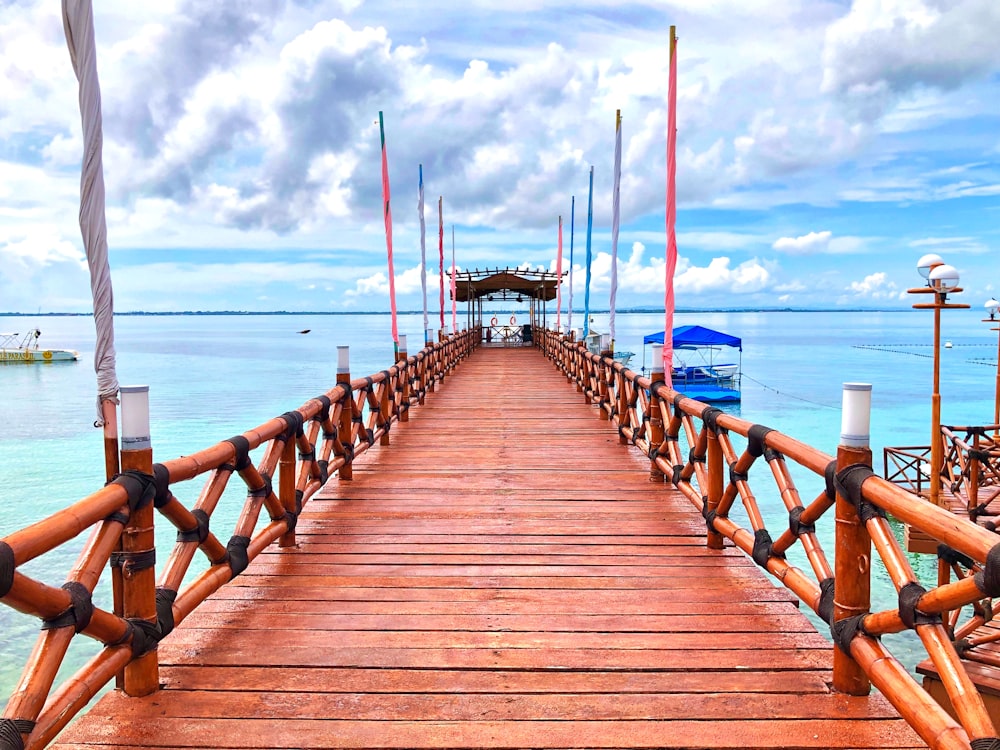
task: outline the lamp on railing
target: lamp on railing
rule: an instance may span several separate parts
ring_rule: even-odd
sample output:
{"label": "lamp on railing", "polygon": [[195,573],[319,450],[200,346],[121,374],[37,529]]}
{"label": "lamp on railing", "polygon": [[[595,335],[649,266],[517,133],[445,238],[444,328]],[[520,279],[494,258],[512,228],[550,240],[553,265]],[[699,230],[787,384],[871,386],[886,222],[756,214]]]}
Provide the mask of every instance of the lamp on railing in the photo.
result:
{"label": "lamp on railing", "polygon": [[959,273],[953,266],[945,264],[942,258],[935,254],[926,254],[920,258],[917,264],[918,273],[928,281],[926,286],[907,290],[912,294],[930,293],[934,295],[934,301],[930,303],[920,303],[912,305],[914,309],[934,309],[933,370],[931,450],[930,501],[937,506],[942,504],[940,496],[943,455],[943,446],[941,436],[940,393],[940,310],[946,309],[970,308],[965,304],[947,303],[948,293],[957,293],[963,291],[959,286]]}
{"label": "lamp on railing", "polygon": [[[1000,334],[998,334],[997,367],[994,416],[993,421],[994,425],[1000,425]],[[1000,303],[994,298],[992,298],[983,305],[989,317],[982,322],[993,323],[998,323],[997,327],[990,329],[1000,332],[1000,320],[997,319],[998,309],[1000,309]],[[998,435],[1000,427],[995,433],[995,439]]]}

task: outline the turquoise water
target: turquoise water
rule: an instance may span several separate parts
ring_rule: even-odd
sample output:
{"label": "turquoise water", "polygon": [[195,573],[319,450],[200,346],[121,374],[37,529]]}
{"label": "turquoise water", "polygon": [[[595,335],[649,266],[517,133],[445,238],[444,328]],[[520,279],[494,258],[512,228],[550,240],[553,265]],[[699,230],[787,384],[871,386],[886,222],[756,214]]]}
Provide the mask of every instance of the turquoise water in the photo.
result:
{"label": "turquoise water", "polygon": [[[351,345],[351,374],[362,377],[391,364],[390,317],[383,315],[233,315],[229,316],[122,316],[115,320],[119,380],[123,385],[149,384],[154,460],[162,461],[199,450],[259,424],[330,388],[335,380],[337,345]],[[931,313],[905,312],[755,312],[678,314],[674,324],[698,324],[743,337],[743,401],[725,409],[750,421],[767,424],[833,455],[839,438],[841,383],[859,381],[873,383],[872,448],[880,472],[883,446],[929,443],[931,367]],[[41,327],[43,344],[81,351],[80,363],[0,367],[0,503],[0,537],[91,493],[103,484],[102,433],[95,428],[94,328],[90,317],[0,317],[0,329],[10,331]],[[945,313],[942,338],[955,345],[942,351],[942,421],[953,424],[984,424],[992,420],[995,379],[996,335],[981,320],[980,310]],[[0,606],[0,697],[5,701],[33,644],[38,622]],[[642,336],[663,329],[662,315],[618,314],[616,349],[636,352],[631,367],[638,370],[643,360]],[[765,466],[756,466],[750,480],[773,530],[787,525],[787,518]],[[47,582],[60,585],[80,545],[36,561],[28,570]],[[791,468],[805,503],[822,490],[822,480]],[[400,332],[409,334],[411,353],[422,339],[420,315],[403,315],[399,322]],[[910,666],[922,657],[905,634],[888,640]],[[885,573],[876,568],[873,588],[886,607],[896,600]],[[235,518],[246,492],[234,491],[213,527],[225,530],[223,518]],[[82,642],[74,647],[63,675],[79,666],[97,646]],[[936,577],[933,560],[912,556],[913,565],[929,584]],[[161,523],[158,544],[162,562],[171,545],[171,535]],[[820,525],[825,550],[832,559],[832,521]],[[178,488],[179,498],[190,506],[201,487]],[[607,315],[597,315],[593,327],[607,331]],[[108,593],[103,587],[96,594],[97,603],[107,607]]]}

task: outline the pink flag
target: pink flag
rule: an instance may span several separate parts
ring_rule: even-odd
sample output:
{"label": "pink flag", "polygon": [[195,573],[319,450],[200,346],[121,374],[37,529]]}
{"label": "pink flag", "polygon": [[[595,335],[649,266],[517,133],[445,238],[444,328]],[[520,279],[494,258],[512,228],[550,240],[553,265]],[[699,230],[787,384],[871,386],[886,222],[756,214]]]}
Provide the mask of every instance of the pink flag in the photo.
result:
{"label": "pink flag", "polygon": [[455,241],[454,224],[452,227],[452,262],[451,271],[450,288],[452,303],[452,327],[453,333],[457,333],[457,310],[456,287],[456,274],[455,251]]}
{"label": "pink flag", "polygon": [[556,269],[557,277],[556,283],[557,293],[557,313],[556,330],[561,333],[561,294],[562,272],[563,236],[562,217],[559,215],[558,230],[558,244]]}
{"label": "pink flag", "polygon": [[383,120],[383,114],[380,110],[379,116],[382,162],[382,185],[386,239],[388,263],[388,276],[391,316],[391,329],[394,346],[398,352],[398,342],[397,311],[395,295],[392,237],[392,225],[390,205],[390,190]]}
{"label": "pink flag", "polygon": [[444,257],[443,234],[443,197],[439,195],[439,270],[440,292],[440,328],[443,330],[445,326],[445,304],[444,281]]}
{"label": "pink flag", "polygon": [[676,43],[675,27],[671,25],[670,36],[670,50],[668,96],[667,155],[666,219],[667,244],[666,248],[665,281],[665,317],[664,340],[662,354],[665,377],[669,383],[672,366],[673,347],[672,338],[673,321],[675,305],[674,294],[674,277],[677,261],[677,249],[675,229],[676,211],[676,100],[677,78]]}

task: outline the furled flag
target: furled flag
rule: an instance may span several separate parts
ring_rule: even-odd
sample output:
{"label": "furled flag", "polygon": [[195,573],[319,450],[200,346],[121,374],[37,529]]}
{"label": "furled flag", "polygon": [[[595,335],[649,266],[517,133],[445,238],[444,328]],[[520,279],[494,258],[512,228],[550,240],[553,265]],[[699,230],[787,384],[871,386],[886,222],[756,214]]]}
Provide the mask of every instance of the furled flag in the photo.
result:
{"label": "furled flag", "polygon": [[392,226],[390,204],[390,190],[384,130],[383,112],[379,111],[379,120],[382,160],[382,186],[388,266],[388,276],[391,316],[391,331],[396,353],[398,353],[398,344],[397,309],[396,305],[393,260],[392,233]]}
{"label": "furled flag", "polygon": [[423,306],[423,328],[425,332],[425,338],[429,327],[427,296],[426,255],[425,228],[424,201],[424,188],[422,170],[422,165],[419,165],[418,215],[419,216],[421,261],[420,272]]}
{"label": "furled flag", "polygon": [[560,214],[558,224],[558,243],[556,267],[556,271],[557,277],[556,281],[557,295],[557,313],[556,328],[557,332],[561,332],[561,300],[562,294],[561,290],[562,282],[562,266],[563,244],[563,233],[562,218]]}
{"label": "furled flag", "polygon": [[675,26],[670,27],[670,44],[668,100],[667,150],[666,223],[667,238],[665,272],[665,332],[662,353],[665,377],[669,379],[672,368],[673,349],[672,336],[675,303],[674,296],[674,276],[677,260],[677,249],[675,229],[676,211],[676,106],[677,80],[676,39]]}
{"label": "furled flag", "polygon": [[458,333],[457,322],[457,309],[456,286],[456,273],[455,250],[455,230],[453,224],[452,229],[452,260],[451,271],[450,288],[452,303],[452,329],[453,333]]}
{"label": "furled flag", "polygon": [[592,246],[593,206],[593,165],[590,169],[589,185],[588,216],[586,244],[586,266],[585,289],[584,324],[583,328],[584,338],[588,337],[590,330],[589,326],[590,318],[590,290],[591,280]]}
{"label": "furled flag", "polygon": [[438,205],[439,213],[439,272],[440,294],[440,328],[444,331],[445,323],[444,263],[443,226],[443,196],[439,196],[439,201]]}
{"label": "furled flag", "polygon": [[618,245],[620,214],[620,185],[622,138],[621,129],[621,111],[616,110],[616,133],[614,159],[612,228],[610,309],[609,332],[611,340],[611,351],[614,352],[615,330],[616,297],[618,284],[617,269]]}
{"label": "furled flag", "polygon": [[575,208],[575,196],[571,197],[571,223],[570,252],[569,263],[570,267],[569,274],[569,289],[568,312],[568,329],[572,331],[573,299],[574,251]]}

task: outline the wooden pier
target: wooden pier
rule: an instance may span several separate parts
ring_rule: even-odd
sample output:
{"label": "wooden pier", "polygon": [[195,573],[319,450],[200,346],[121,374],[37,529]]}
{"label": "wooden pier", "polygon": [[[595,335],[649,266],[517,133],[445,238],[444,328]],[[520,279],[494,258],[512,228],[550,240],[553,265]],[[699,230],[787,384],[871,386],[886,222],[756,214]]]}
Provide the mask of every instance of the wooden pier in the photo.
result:
{"label": "wooden pier", "polygon": [[650,462],[616,432],[537,348],[517,349],[479,349],[391,433],[391,447],[373,447],[354,461],[352,481],[333,478],[309,502],[297,523],[295,548],[270,547],[187,618],[158,646],[162,690],[140,699],[111,693],[61,734],[57,748],[421,748],[442,747],[897,748],[926,746],[879,693],[857,698],[830,690],[831,643],[815,631],[788,590],[776,588],[738,548],[707,549],[705,521],[670,483],[649,481]]}

